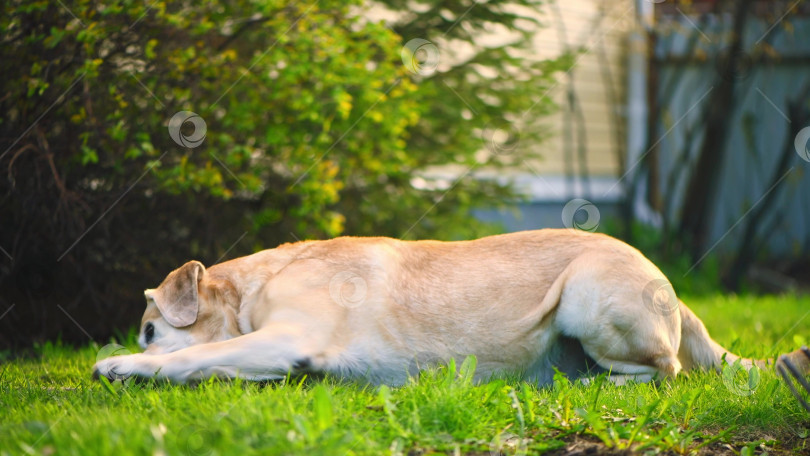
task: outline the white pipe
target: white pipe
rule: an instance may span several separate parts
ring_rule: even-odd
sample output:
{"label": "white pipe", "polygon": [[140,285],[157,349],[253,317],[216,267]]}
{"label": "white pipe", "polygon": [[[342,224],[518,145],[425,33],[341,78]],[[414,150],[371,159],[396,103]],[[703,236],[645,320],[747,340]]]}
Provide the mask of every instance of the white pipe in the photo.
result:
{"label": "white pipe", "polygon": [[624,186],[635,185],[634,194],[632,205],[634,217],[641,222],[661,227],[661,217],[649,205],[646,200],[648,182],[641,174],[640,164],[646,154],[649,113],[647,96],[648,90],[648,44],[646,35],[653,25],[654,19],[654,4],[648,0],[636,0],[638,25],[628,35],[627,102],[627,174],[624,180]]}

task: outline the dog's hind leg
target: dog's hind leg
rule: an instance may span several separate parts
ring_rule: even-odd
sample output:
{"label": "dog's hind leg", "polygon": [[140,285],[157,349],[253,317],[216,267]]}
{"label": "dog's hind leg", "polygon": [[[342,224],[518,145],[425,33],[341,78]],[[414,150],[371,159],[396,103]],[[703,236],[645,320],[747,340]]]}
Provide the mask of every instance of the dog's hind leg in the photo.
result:
{"label": "dog's hind leg", "polygon": [[[593,383],[595,376],[603,373],[608,374],[607,380],[617,385],[623,385],[631,381],[643,383],[649,382],[660,376],[659,371],[652,367],[625,362],[618,362],[604,358],[598,363],[587,353],[579,340],[561,336],[550,351],[548,361],[549,365],[547,369],[538,369],[542,371],[551,371],[551,364],[570,379],[575,379],[586,385]],[[545,382],[540,383],[551,383],[550,373]],[[604,366],[610,366],[611,371]],[[596,351],[591,348],[592,353]]]}
{"label": "dog's hind leg", "polygon": [[586,354],[604,369],[617,376],[616,383],[627,381],[626,375],[641,381],[656,378],[674,377],[681,369],[678,353],[680,342],[680,314],[677,310],[678,301],[672,293],[673,308],[658,305],[647,298],[649,284],[665,286],[669,284],[656,269],[639,255],[616,255],[622,252],[614,252],[610,258],[592,257],[583,258],[583,265],[575,265],[577,272],[569,276],[563,289],[555,318],[555,325],[562,334],[579,340]]}
{"label": "dog's hind leg", "polygon": [[658,378],[674,377],[682,368],[677,356],[678,347],[671,342],[667,336],[667,331],[662,330],[654,318],[646,318],[637,317],[638,321],[624,321],[620,318],[606,322],[581,335],[579,339],[585,352],[598,365],[609,372],[611,380],[617,384],[624,384],[628,379],[643,382]]}
{"label": "dog's hind leg", "polygon": [[232,378],[242,378],[252,380],[265,380],[282,379],[289,373],[317,371],[323,360],[319,359],[320,353],[311,346],[312,338],[307,338],[302,327],[284,323],[273,323],[257,331],[235,338],[218,342],[191,346],[171,353],[151,355],[141,354],[128,355],[108,358],[97,363],[94,369],[94,377],[103,376],[111,379],[131,376],[161,378],[180,383],[214,376]]}

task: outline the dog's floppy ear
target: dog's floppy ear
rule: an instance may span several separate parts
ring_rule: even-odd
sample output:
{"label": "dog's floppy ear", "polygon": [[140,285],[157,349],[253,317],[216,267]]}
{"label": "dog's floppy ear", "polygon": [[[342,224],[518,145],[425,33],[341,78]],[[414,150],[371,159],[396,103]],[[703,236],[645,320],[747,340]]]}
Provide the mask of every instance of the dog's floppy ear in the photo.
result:
{"label": "dog's floppy ear", "polygon": [[170,273],[157,289],[145,291],[146,299],[153,299],[161,314],[168,323],[175,327],[183,327],[191,325],[196,321],[199,308],[198,297],[198,284],[202,279],[206,269],[199,261],[189,261],[181,267]]}

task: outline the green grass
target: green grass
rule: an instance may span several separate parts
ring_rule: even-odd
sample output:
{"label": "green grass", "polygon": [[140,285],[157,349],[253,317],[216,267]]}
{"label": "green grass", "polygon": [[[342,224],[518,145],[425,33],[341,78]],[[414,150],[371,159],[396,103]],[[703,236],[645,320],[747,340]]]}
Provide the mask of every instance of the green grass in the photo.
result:
{"label": "green grass", "polygon": [[[748,395],[748,378],[696,372],[662,384],[633,384],[618,388],[599,379],[587,387],[561,379],[552,387],[541,388],[508,378],[475,385],[470,379],[471,358],[458,367],[434,369],[400,388],[374,387],[332,379],[295,379],[266,385],[212,380],[192,387],[154,383],[104,384],[90,380],[90,370],[99,347],[91,346],[79,350],[50,344],[38,348],[38,356],[5,361],[0,369],[0,454],[171,454],[306,454],[310,455],[395,454],[534,454],[578,444],[578,448],[597,445],[600,450],[630,448],[640,452],[738,452],[742,454],[810,452],[808,437],[810,418],[771,371],[762,372]],[[747,356],[768,356],[796,348],[810,333],[810,297],[719,297],[684,299],[721,343]]]}

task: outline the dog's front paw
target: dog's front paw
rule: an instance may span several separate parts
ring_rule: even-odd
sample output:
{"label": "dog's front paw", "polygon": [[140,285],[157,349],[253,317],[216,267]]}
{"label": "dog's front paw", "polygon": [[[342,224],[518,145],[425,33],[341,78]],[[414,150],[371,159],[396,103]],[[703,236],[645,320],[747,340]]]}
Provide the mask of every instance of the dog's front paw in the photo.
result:
{"label": "dog's front paw", "polygon": [[126,380],[132,377],[147,377],[151,375],[148,360],[144,354],[132,354],[131,355],[115,356],[98,361],[94,366],[92,375],[93,379],[98,379],[104,377],[111,381],[116,380]]}

